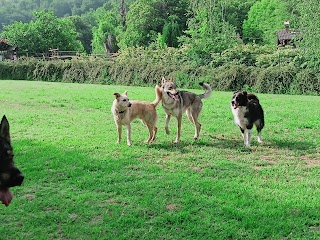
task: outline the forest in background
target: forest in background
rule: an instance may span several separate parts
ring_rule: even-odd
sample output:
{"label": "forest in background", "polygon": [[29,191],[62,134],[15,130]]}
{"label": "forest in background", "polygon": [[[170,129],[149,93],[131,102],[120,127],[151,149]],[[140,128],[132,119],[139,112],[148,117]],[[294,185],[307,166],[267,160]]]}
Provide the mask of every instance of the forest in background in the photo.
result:
{"label": "forest in background", "polygon": [[[18,0],[14,1],[0,0],[2,5],[0,19],[2,28],[0,37],[8,39],[9,43],[19,47],[20,51],[44,52],[51,48],[58,48],[62,50],[73,50],[81,52],[85,55],[92,54],[102,54],[118,52],[119,56],[114,63],[117,69],[117,77],[109,73],[111,80],[122,76],[126,83],[138,82],[149,83],[149,79],[162,73],[175,75],[175,78],[186,79],[183,85],[198,78],[205,78],[212,82],[217,81],[242,83],[248,86],[255,85],[259,82],[257,75],[272,78],[273,85],[278,82],[299,82],[299,86],[313,84],[311,92],[319,94],[319,85],[320,44],[317,40],[320,34],[319,3],[315,0],[298,1],[294,0],[199,0],[115,0],[103,1],[81,0],[63,0],[44,1]],[[290,47],[278,48],[276,32],[284,28],[284,21],[290,22],[290,28],[302,33],[295,43],[296,48]],[[300,75],[307,73],[307,79],[312,79],[311,83],[302,83],[303,79]],[[156,60],[163,67],[168,65],[168,69],[159,69]],[[281,88],[287,88],[287,83],[283,83]],[[166,56],[166,62],[162,61]]]}

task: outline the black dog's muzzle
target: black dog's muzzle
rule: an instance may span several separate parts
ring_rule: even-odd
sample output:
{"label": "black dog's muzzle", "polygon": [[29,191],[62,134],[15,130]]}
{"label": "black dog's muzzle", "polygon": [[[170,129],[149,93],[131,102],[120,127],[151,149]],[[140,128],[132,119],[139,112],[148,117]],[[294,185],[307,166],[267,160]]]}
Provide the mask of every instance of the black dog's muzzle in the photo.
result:
{"label": "black dog's muzzle", "polygon": [[0,189],[6,189],[11,187],[20,186],[22,183],[24,179],[24,177],[20,171],[16,168],[13,168],[9,173],[3,172],[0,173]]}

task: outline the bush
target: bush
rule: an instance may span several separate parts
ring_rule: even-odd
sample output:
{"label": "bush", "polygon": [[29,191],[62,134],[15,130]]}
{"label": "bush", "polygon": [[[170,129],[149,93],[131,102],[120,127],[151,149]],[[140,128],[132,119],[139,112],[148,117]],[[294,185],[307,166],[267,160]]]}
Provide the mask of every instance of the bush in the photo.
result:
{"label": "bush", "polygon": [[319,95],[320,91],[320,74],[310,70],[311,69],[303,69],[297,73],[295,78],[290,86],[289,93],[294,94],[301,94],[310,95],[315,94]]}
{"label": "bush", "polygon": [[305,65],[297,50],[292,49],[270,53],[268,48],[251,46],[238,48],[241,53],[236,53],[236,49],[230,49],[215,57],[209,65],[195,66],[193,61],[188,58],[184,49],[167,48],[163,49],[150,49],[137,48],[127,49],[114,59],[84,58],[69,60],[56,60],[48,61],[29,58],[22,58],[17,61],[6,61],[0,62],[0,79],[18,79],[52,81],[122,85],[153,86],[161,81],[162,76],[174,78],[179,88],[201,88],[198,82],[208,82],[212,85],[213,89],[225,91],[232,91],[244,89],[255,92],[289,94],[307,94],[320,95],[320,74],[310,69],[304,69]]}
{"label": "bush", "polygon": [[271,93],[282,94],[289,93],[290,86],[293,79],[296,73],[296,69],[292,67],[288,66],[282,67],[275,66],[277,67],[269,67],[265,69],[262,69],[260,73],[257,75],[257,79],[254,85],[255,85],[255,89],[259,92],[266,93]]}

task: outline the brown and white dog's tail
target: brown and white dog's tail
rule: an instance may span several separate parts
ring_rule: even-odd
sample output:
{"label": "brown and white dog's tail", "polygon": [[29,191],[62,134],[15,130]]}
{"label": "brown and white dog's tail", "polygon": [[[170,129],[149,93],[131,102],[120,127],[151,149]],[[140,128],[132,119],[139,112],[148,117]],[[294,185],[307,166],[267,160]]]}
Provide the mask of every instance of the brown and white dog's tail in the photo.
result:
{"label": "brown and white dog's tail", "polygon": [[212,88],[211,87],[208,83],[200,82],[199,85],[204,87],[205,91],[203,94],[198,95],[202,100],[203,98],[206,99],[210,97],[212,92]]}
{"label": "brown and white dog's tail", "polygon": [[162,99],[162,92],[161,87],[159,87],[156,83],[155,89],[156,99],[151,103],[156,107]]}

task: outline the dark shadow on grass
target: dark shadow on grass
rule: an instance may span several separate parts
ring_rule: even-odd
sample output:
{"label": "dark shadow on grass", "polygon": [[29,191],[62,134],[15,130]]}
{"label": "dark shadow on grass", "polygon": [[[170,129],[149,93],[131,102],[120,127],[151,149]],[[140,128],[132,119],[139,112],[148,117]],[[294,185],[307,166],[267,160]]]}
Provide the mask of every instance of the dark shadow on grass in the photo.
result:
{"label": "dark shadow on grass", "polygon": [[166,143],[158,143],[150,144],[148,147],[160,150],[164,150],[173,152],[177,152],[185,154],[186,153],[192,152],[194,151],[194,147],[209,147],[225,149],[231,149],[236,150],[240,152],[251,152],[251,149],[244,146],[242,140],[229,139],[223,138],[218,138],[211,136],[212,141],[208,141],[202,140],[201,139],[192,141],[182,141],[179,143],[168,142]]}
{"label": "dark shadow on grass", "polygon": [[271,140],[269,146],[272,147],[276,147],[281,149],[296,150],[311,150],[316,148],[316,145],[313,143],[305,141],[298,141],[279,140]]}

